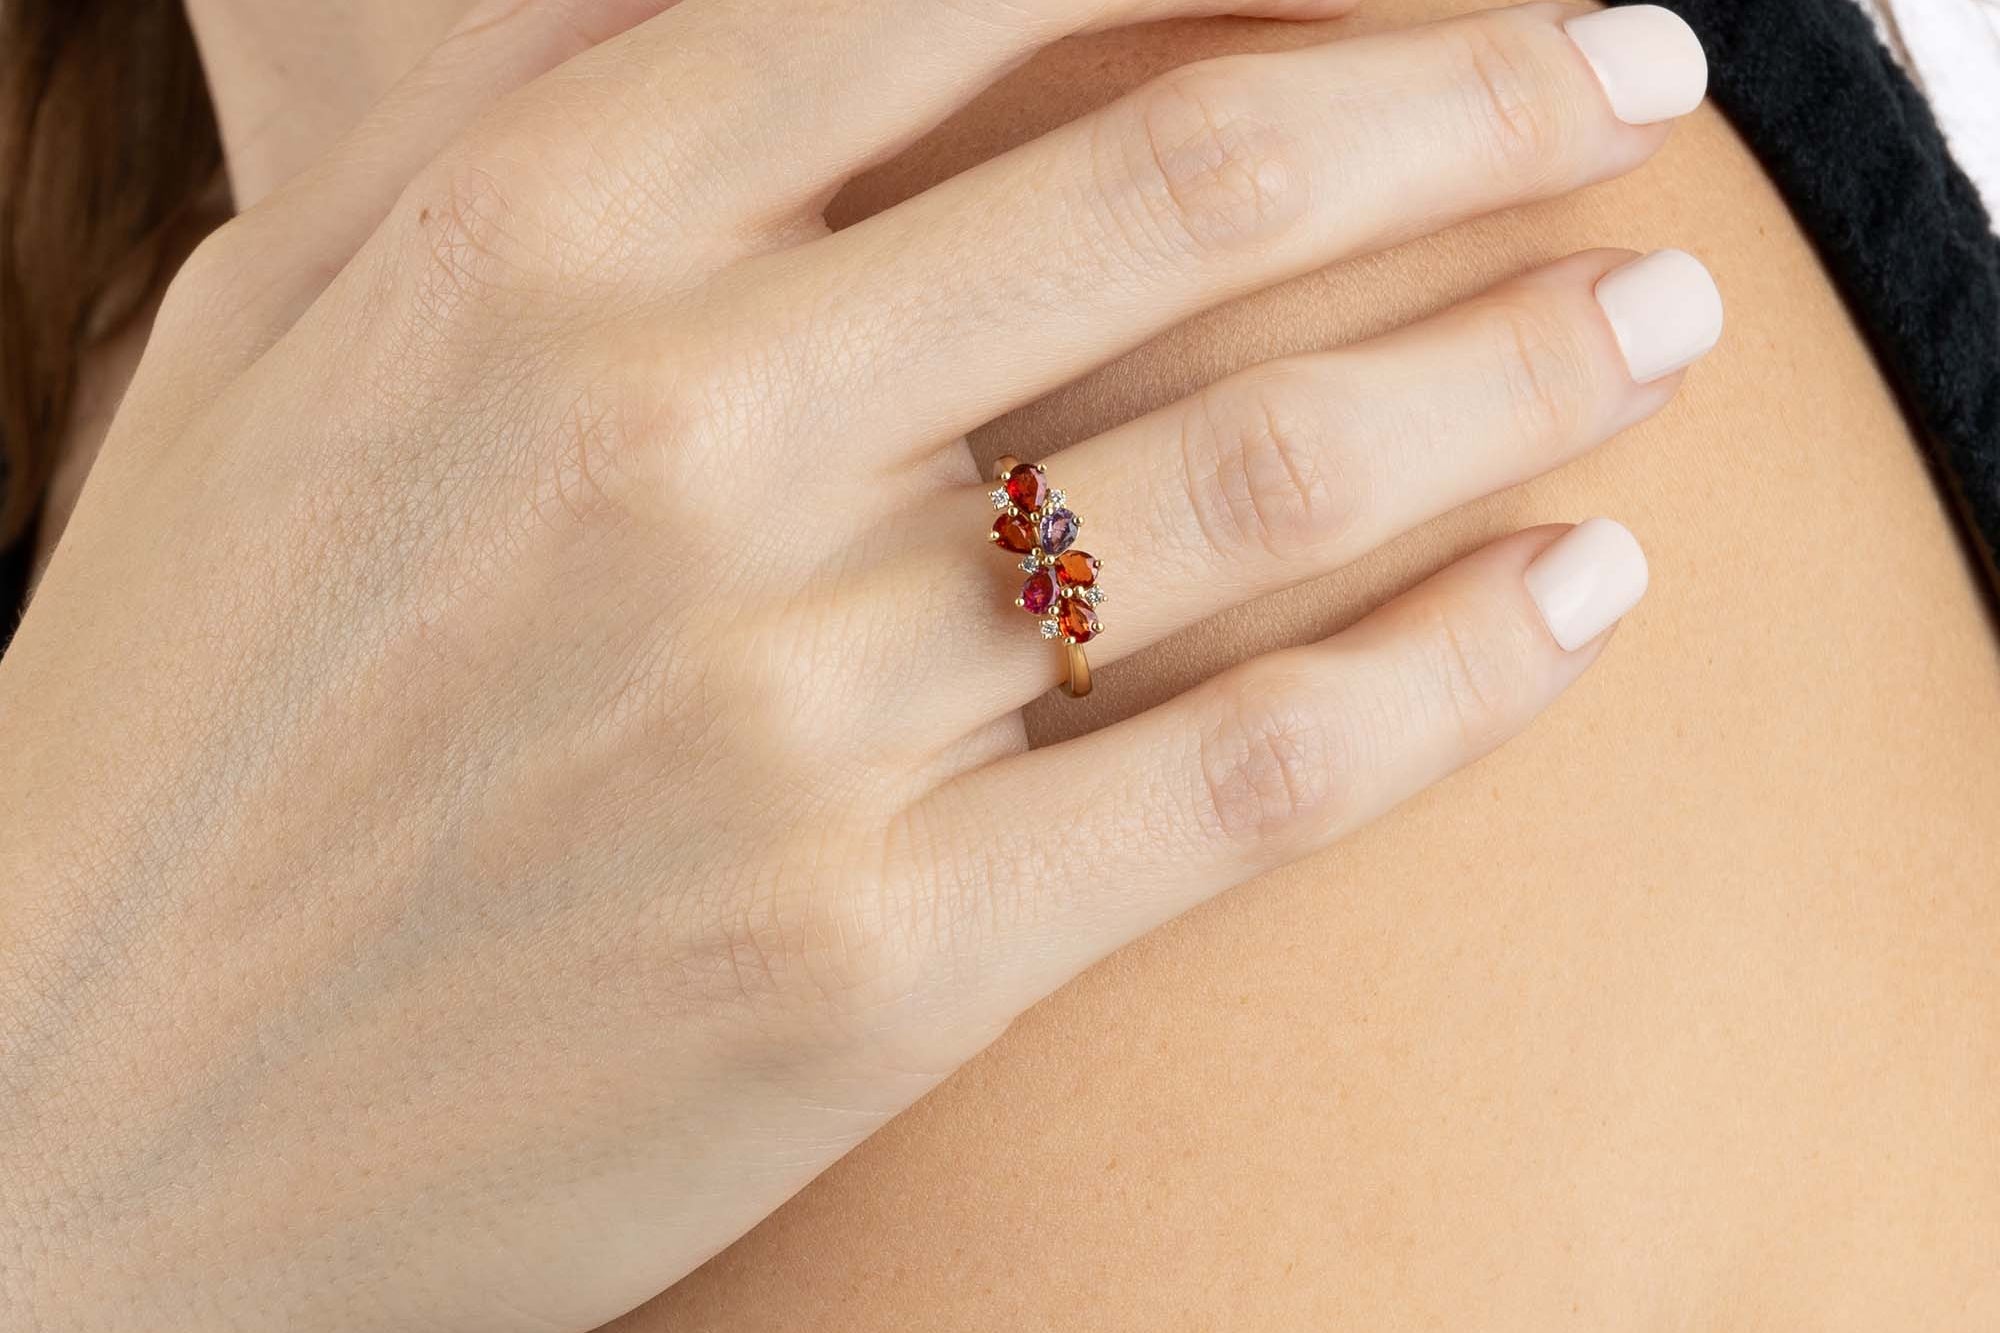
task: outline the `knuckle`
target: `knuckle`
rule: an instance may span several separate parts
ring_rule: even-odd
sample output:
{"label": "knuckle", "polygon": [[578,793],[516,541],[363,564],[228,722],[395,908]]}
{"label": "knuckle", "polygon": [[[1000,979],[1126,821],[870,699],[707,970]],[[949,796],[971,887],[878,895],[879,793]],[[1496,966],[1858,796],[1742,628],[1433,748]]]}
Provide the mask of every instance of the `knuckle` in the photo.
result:
{"label": "knuckle", "polygon": [[201,240],[181,264],[167,289],[163,304],[163,313],[182,305],[205,304],[226,288],[241,265],[241,244],[253,224],[244,215],[229,220]]}
{"label": "knuckle", "polygon": [[1214,558],[1228,560],[1249,552],[1286,562],[1322,552],[1356,530],[1366,505],[1365,488],[1340,449],[1330,445],[1325,385],[1308,369],[1278,365],[1213,386],[1199,397],[1184,422],[1182,447],[1187,499],[1198,532]]}
{"label": "knuckle", "polygon": [[[706,704],[704,726],[720,718],[744,753],[754,756],[753,775],[775,790],[822,781],[830,764],[846,774],[844,793],[857,797],[873,778],[875,757],[856,743],[855,717],[870,704],[868,667],[879,660],[887,629],[879,623],[879,605],[860,599],[828,605],[798,596],[795,569],[784,569],[783,535],[767,539],[745,539],[702,548],[729,552],[729,568],[716,567],[680,597],[690,634],[699,640],[711,669],[701,684]],[[784,581],[775,589],[765,585],[766,573]]]}
{"label": "knuckle", "polygon": [[1540,43],[1541,31],[1503,14],[1448,26],[1452,52],[1478,143],[1507,180],[1532,185],[1558,177],[1574,137],[1557,91],[1562,85]]}
{"label": "knuckle", "polygon": [[159,330],[202,329],[235,318],[242,303],[246,265],[255,263],[259,253],[268,253],[260,233],[266,232],[263,215],[253,211],[228,220],[201,240],[179,266],[163,294],[155,325]]}
{"label": "knuckle", "polygon": [[1481,342],[1491,349],[1497,379],[1503,390],[1516,439],[1554,444],[1574,438],[1581,431],[1591,400],[1592,371],[1589,358],[1572,327],[1559,311],[1526,297],[1496,298],[1481,306],[1480,315],[1486,325]]}
{"label": "knuckle", "polygon": [[428,319],[437,323],[465,307],[484,307],[500,297],[519,295],[543,286],[538,276],[539,260],[531,222],[519,199],[524,188],[517,172],[503,173],[492,164],[499,156],[481,154],[478,149],[457,148],[441,158],[413,185],[405,208],[415,211],[414,263],[418,271],[418,300]]}
{"label": "knuckle", "polygon": [[563,433],[570,453],[579,464],[599,463],[594,472],[609,484],[643,479],[649,492],[687,494],[671,470],[677,459],[696,467],[709,451],[706,441],[715,428],[717,380],[697,364],[669,355],[601,350],[599,368],[578,368],[586,390],[578,396],[579,409],[569,415],[575,428]]}
{"label": "knuckle", "polygon": [[1255,670],[1222,687],[1214,720],[1202,731],[1199,742],[1198,826],[1218,841],[1249,846],[1314,838],[1342,825],[1350,805],[1351,774],[1355,771],[1343,734],[1326,713],[1310,704],[1311,693],[1302,681]]}
{"label": "knuckle", "polygon": [[732,508],[720,493],[713,461],[727,451],[725,436],[732,436],[730,374],[715,353],[660,345],[657,339],[625,338],[614,332],[589,338],[552,376],[533,456],[525,470],[531,481],[529,502],[534,515],[559,528],[573,523],[630,520],[675,533],[677,541],[696,546],[709,541],[727,544],[721,525]]}
{"label": "knuckle", "polygon": [[1464,753],[1475,755],[1490,751],[1515,729],[1521,711],[1531,645],[1524,633],[1513,632],[1460,600],[1445,600],[1430,609],[1423,633],[1422,671],[1412,685],[1433,701],[1429,710],[1440,717]]}
{"label": "knuckle", "polygon": [[1256,107],[1251,82],[1234,57],[1192,64],[1139,92],[1121,134],[1123,146],[1108,193],[1135,246],[1143,253],[1208,256],[1269,244],[1283,234],[1305,211],[1309,186],[1295,138]]}
{"label": "knuckle", "polygon": [[672,492],[665,475],[670,468],[673,411],[659,396],[646,392],[615,371],[590,376],[551,399],[547,442],[532,464],[529,500],[531,513],[547,527],[560,527],[632,515],[653,496]]}
{"label": "knuckle", "polygon": [[890,896],[831,879],[806,879],[803,888],[771,885],[740,896],[730,908],[720,933],[718,956],[729,992],[736,998],[761,1007],[773,1003],[811,1017],[811,1022],[836,1022],[871,1011],[902,989],[913,963],[905,932],[891,927]]}

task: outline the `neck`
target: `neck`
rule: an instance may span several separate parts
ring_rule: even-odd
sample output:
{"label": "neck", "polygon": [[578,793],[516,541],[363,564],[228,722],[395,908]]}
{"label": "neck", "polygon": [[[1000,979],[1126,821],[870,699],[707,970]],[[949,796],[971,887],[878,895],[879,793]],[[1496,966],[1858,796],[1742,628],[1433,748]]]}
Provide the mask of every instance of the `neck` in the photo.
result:
{"label": "neck", "polygon": [[186,0],[188,16],[202,54],[216,110],[236,206],[249,207],[322,154],[434,45],[469,6],[469,0]]}

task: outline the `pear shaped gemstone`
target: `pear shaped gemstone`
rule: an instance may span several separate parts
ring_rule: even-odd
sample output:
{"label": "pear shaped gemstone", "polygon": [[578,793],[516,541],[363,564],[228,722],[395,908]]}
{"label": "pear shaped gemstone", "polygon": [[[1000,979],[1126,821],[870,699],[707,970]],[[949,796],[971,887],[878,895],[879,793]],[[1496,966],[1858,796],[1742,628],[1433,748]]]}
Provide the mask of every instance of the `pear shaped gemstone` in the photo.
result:
{"label": "pear shaped gemstone", "polygon": [[996,520],[991,531],[993,539],[1002,549],[1019,554],[1024,554],[1034,549],[1036,544],[1035,524],[1028,518],[1019,514],[1002,514]]}
{"label": "pear shaped gemstone", "polygon": [[1102,631],[1093,608],[1081,598],[1063,599],[1057,618],[1062,634],[1079,644],[1090,641]]}
{"label": "pear shaped gemstone", "polygon": [[1076,539],[1081,524],[1071,510],[1058,508],[1042,516],[1039,530],[1040,544],[1043,550],[1051,555],[1058,555],[1068,550]]}
{"label": "pear shaped gemstone", "polygon": [[1063,586],[1069,588],[1085,588],[1095,584],[1100,563],[1094,556],[1084,552],[1072,550],[1062,554],[1056,561],[1055,570]]}
{"label": "pear shaped gemstone", "polygon": [[1045,475],[1040,468],[1029,464],[1021,464],[1012,469],[1005,480],[1004,487],[1011,502],[1024,512],[1032,512],[1041,508],[1048,494],[1048,486]]}
{"label": "pear shaped gemstone", "polygon": [[1059,588],[1053,571],[1044,569],[1028,579],[1023,587],[1020,599],[1022,607],[1032,614],[1042,616],[1059,598]]}

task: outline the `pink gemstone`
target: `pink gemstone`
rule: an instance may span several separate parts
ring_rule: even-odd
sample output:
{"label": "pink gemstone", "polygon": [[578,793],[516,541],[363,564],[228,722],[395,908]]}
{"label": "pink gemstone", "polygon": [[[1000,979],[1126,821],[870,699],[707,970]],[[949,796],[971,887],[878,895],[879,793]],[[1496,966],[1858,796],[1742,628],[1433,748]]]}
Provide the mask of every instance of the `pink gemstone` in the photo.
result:
{"label": "pink gemstone", "polygon": [[1021,602],[1027,611],[1038,616],[1047,611],[1057,599],[1059,587],[1052,571],[1044,569],[1029,578],[1022,589]]}

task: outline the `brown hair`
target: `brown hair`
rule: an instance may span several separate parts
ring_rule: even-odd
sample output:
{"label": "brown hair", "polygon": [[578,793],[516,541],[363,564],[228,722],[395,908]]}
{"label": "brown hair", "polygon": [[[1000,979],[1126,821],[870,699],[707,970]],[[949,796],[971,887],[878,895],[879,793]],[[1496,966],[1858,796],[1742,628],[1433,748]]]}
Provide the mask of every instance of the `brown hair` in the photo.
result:
{"label": "brown hair", "polygon": [[90,343],[122,322],[161,279],[164,234],[216,177],[221,162],[217,130],[195,44],[179,0],[0,0],[0,548],[25,532],[37,510],[74,394],[79,362]]}

